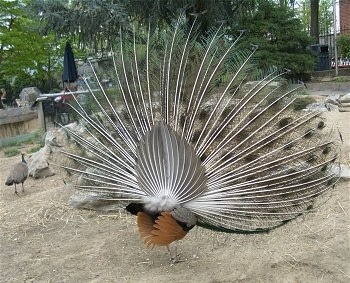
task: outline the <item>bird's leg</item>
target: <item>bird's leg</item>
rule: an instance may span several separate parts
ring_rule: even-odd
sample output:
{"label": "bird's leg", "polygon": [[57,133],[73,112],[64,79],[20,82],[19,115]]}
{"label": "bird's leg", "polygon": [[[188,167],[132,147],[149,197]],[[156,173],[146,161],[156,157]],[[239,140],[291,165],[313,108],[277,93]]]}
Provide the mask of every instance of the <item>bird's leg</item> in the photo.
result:
{"label": "bird's leg", "polygon": [[179,259],[180,254],[177,253],[177,249],[178,241],[176,241],[174,245],[175,245],[174,248],[174,255],[172,255],[169,245],[167,245],[167,249],[170,257],[171,264],[174,264],[182,261],[180,260]]}
{"label": "bird's leg", "polygon": [[24,193],[24,189],[23,182],[22,183],[22,193]]}
{"label": "bird's leg", "polygon": [[170,259],[171,264],[177,263],[176,262],[176,258],[177,260],[176,253],[174,257],[172,255],[169,245],[165,246],[167,247],[167,249]]}
{"label": "bird's leg", "polygon": [[16,183],[15,185],[15,193],[14,194],[18,196],[19,196],[18,192],[16,188]]}

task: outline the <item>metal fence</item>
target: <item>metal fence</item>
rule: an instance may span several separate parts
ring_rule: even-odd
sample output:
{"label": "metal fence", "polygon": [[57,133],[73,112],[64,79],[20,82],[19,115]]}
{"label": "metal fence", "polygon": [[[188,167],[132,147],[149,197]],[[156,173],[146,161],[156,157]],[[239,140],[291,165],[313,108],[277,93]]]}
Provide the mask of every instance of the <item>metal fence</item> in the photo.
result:
{"label": "metal fence", "polygon": [[[330,64],[330,68],[335,68],[336,59],[335,56],[335,50],[334,33],[330,30],[322,30],[319,37],[319,42],[321,46],[328,46],[329,58]],[[346,57],[345,55],[338,52],[337,60],[338,66],[340,68],[349,68],[350,66],[350,58]],[[347,30],[345,27],[341,28],[342,34],[350,34],[350,28],[347,28]],[[338,51],[339,51],[339,45],[338,47]],[[338,36],[341,34],[337,35]]]}

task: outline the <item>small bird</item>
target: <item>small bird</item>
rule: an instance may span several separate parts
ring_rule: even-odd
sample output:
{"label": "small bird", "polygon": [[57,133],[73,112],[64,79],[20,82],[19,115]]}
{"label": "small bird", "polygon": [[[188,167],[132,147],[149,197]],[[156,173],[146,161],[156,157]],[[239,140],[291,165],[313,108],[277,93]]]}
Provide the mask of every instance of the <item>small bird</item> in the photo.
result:
{"label": "small bird", "polygon": [[[336,163],[338,152],[337,141],[319,112],[294,110],[295,93],[302,85],[289,85],[283,77],[288,71],[273,67],[263,71],[254,68],[254,57],[257,47],[244,49],[240,44],[241,32],[236,39],[225,36],[223,29],[212,30],[205,39],[196,33],[195,23],[190,27],[184,17],[180,17],[169,31],[120,33],[119,48],[114,54],[114,88],[105,90],[97,75],[96,80],[101,87],[99,94],[90,88],[92,103],[81,105],[77,99],[72,106],[86,131],[76,132],[69,127],[65,128],[81,150],[77,152],[65,150],[61,152],[82,166],[62,166],[82,177],[85,181],[76,185],[77,189],[100,193],[108,199],[126,202],[126,210],[135,215],[140,236],[147,247],[166,246],[181,239],[196,225],[220,231],[250,233],[267,231],[277,227],[311,209],[316,197],[333,187],[337,180]],[[171,257],[173,261],[177,260],[176,252]]]}
{"label": "small bird", "polygon": [[28,176],[28,167],[27,163],[24,158],[24,153],[21,154],[22,157],[22,161],[14,165],[10,172],[5,184],[6,185],[10,186],[14,184],[15,186],[15,194],[18,195],[17,188],[16,190],[16,185],[20,183],[22,184],[22,192],[24,192],[24,187],[23,185]]}

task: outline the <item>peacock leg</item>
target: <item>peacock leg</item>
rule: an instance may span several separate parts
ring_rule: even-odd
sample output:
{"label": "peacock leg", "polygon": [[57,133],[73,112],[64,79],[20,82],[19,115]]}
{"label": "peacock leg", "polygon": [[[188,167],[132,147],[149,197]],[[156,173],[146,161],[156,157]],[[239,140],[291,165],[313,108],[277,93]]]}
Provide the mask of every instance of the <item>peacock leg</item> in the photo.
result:
{"label": "peacock leg", "polygon": [[169,255],[171,263],[172,264],[174,264],[179,262],[183,262],[185,260],[180,260],[180,253],[177,253],[178,242],[177,240],[174,244],[174,253],[173,255],[171,251],[169,246],[168,244],[167,248]]}
{"label": "peacock leg", "polygon": [[16,188],[16,182],[15,184],[15,190],[14,194],[18,196],[19,196],[18,192]]}

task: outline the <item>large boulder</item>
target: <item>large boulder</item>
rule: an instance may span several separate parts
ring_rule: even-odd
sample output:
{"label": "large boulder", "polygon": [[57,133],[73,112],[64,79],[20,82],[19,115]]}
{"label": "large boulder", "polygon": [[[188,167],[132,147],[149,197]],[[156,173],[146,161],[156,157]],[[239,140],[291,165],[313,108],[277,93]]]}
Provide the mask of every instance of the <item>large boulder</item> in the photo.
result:
{"label": "large boulder", "polygon": [[65,131],[61,128],[57,129],[54,129],[46,132],[45,139],[45,145],[51,146],[54,147],[64,147],[68,142],[68,137]]}
{"label": "large boulder", "polygon": [[31,106],[34,103],[41,93],[38,88],[34,87],[26,87],[28,88],[23,88],[19,96],[20,100],[20,106],[25,107]]}
{"label": "large boulder", "polygon": [[53,166],[49,163],[59,164],[63,164],[68,166],[72,165],[70,160],[66,160],[59,152],[63,147],[69,147],[68,139],[69,139],[65,130],[61,128],[58,129],[54,129],[46,132],[45,141],[45,145],[39,151],[32,154],[28,159],[29,175],[35,178],[45,178],[54,175],[56,171],[61,167],[57,166]]}
{"label": "large boulder", "polygon": [[333,112],[331,111],[338,112],[339,112],[339,107],[336,105],[330,103],[326,103],[314,102],[316,103],[312,103],[306,106],[306,110],[313,110],[326,112],[327,111]]}
{"label": "large boulder", "polygon": [[341,105],[340,98],[340,94],[331,94],[333,95],[329,95],[325,100],[325,103],[327,103],[339,106]]}
{"label": "large boulder", "polygon": [[125,202],[114,200],[110,195],[104,194],[85,191],[81,191],[77,190],[70,198],[68,202],[70,205],[80,209],[89,209],[106,212],[110,211],[114,211],[125,208],[126,204]]}
{"label": "large boulder", "polygon": [[51,153],[51,150],[49,146],[45,145],[45,146],[41,148],[38,152],[34,153],[29,157],[27,161],[29,170],[29,176],[31,176],[36,179],[41,178],[45,178],[54,175],[55,173],[49,164],[48,159]]}
{"label": "large boulder", "polygon": [[349,93],[342,95],[340,98],[341,103],[350,103],[350,93]]}

